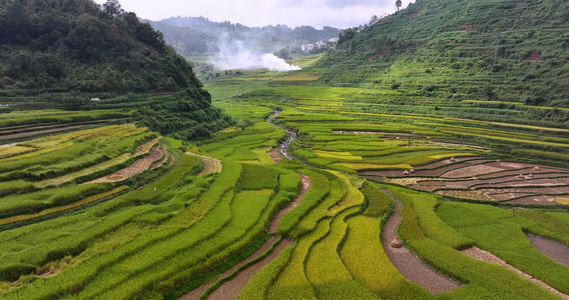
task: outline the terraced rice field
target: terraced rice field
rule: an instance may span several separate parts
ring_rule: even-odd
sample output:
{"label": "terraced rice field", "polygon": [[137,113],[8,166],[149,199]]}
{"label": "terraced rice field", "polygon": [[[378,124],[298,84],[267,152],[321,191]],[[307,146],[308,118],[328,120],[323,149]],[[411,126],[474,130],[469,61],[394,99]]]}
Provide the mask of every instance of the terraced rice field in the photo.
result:
{"label": "terraced rice field", "polygon": [[[569,269],[536,249],[525,236],[530,233],[569,245],[569,220],[564,202],[569,196],[569,169],[548,160],[563,155],[568,141],[554,129],[538,135],[533,127],[459,118],[447,112],[463,107],[445,106],[455,100],[424,97],[416,99],[449,109],[433,115],[410,114],[401,91],[366,88],[318,87],[318,71],[308,69],[307,73],[273,74],[258,71],[214,79],[214,102],[234,117],[236,125],[194,142],[163,138],[145,128],[123,125],[88,129],[20,142],[0,149],[0,297],[4,299],[198,299],[367,299],[557,299],[557,295],[507,268],[471,258],[461,251],[476,246],[563,294],[569,294]],[[276,110],[283,110],[273,120],[275,127],[264,120]],[[295,139],[287,137],[287,131],[296,133]],[[526,154],[518,160],[513,154]],[[406,258],[393,258],[403,252]]]}

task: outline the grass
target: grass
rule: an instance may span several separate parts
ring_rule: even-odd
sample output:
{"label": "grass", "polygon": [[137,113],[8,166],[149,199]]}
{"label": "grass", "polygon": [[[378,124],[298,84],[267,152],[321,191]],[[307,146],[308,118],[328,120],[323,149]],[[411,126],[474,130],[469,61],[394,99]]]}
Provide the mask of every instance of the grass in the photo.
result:
{"label": "grass", "polygon": [[358,208],[346,210],[334,217],[330,225],[329,232],[324,238],[316,242],[310,249],[309,255],[306,260],[306,274],[309,281],[315,289],[318,298],[323,299],[344,299],[352,297],[359,299],[377,299],[377,297],[354,280],[342,261],[338,253],[338,249],[343,240],[347,230],[347,225],[344,220],[348,216],[358,211]]}
{"label": "grass", "polygon": [[278,256],[254,275],[247,283],[240,292],[237,299],[244,300],[260,300],[265,299],[268,292],[273,285],[276,279],[289,262],[294,248],[292,246],[286,248],[280,252]]}
{"label": "grass", "polygon": [[277,278],[267,295],[269,299],[317,299],[314,288],[307,279],[304,266],[311,247],[315,242],[325,236],[328,232],[331,219],[326,219],[318,223],[315,229],[298,241],[293,251],[289,262]]}
{"label": "grass", "polygon": [[418,223],[425,236],[442,244],[460,250],[470,248],[474,243],[472,240],[464,236],[441,220],[439,216],[435,213],[436,208],[439,204],[439,199],[435,196],[424,193],[407,191],[403,189],[395,188],[390,188],[389,191],[400,200],[405,208],[403,215],[405,220],[408,217],[405,212],[413,211],[417,218]]}
{"label": "grass", "polygon": [[306,175],[311,179],[311,187],[305,194],[300,204],[287,213],[282,217],[277,229],[278,234],[288,235],[292,233],[290,232],[295,228],[302,218],[303,218],[329,194],[331,188],[328,179],[323,175],[313,172],[306,172]]}
{"label": "grass", "polygon": [[243,171],[242,188],[245,190],[254,190],[271,189],[275,189],[277,185],[277,178],[278,174],[273,170],[267,167],[257,165],[247,164],[243,164]]}
{"label": "grass", "polygon": [[555,262],[538,252],[529,242],[525,236],[524,231],[535,233],[543,236],[548,230],[532,222],[512,216],[510,212],[497,208],[472,204],[452,203],[445,203],[439,207],[438,212],[442,219],[463,235],[473,240],[477,246],[496,255],[515,267],[545,282],[563,293],[567,293],[569,286],[566,281],[561,280],[569,270],[565,267]]}
{"label": "grass", "polygon": [[406,280],[391,263],[384,251],[380,240],[381,230],[381,221],[378,217],[355,216],[346,220],[348,227],[348,232],[344,243],[341,249],[340,254],[342,261],[355,280],[381,298],[390,299],[425,299],[434,298],[429,292],[415,284]]}

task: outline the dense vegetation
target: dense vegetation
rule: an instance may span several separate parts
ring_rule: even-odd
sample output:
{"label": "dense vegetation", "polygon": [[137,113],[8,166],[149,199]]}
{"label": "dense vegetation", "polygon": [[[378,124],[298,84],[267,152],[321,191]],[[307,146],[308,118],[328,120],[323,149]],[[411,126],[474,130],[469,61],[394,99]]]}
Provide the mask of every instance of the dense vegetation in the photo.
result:
{"label": "dense vegetation", "polygon": [[[426,93],[409,88],[427,82],[455,82],[457,75],[434,57],[425,57],[424,65],[404,63],[414,59],[409,53],[391,54],[353,65],[351,77],[347,69],[361,57],[369,40],[356,44],[359,35],[407,12],[403,10],[352,36],[353,48],[295,60],[304,70],[286,73],[261,70],[220,74],[205,83],[212,96],[200,89],[191,87],[172,93],[117,96],[76,105],[81,111],[45,110],[32,112],[17,110],[18,106],[64,105],[55,101],[42,104],[42,97],[4,97],[12,103],[0,116],[0,137],[64,129],[69,132],[0,146],[0,298],[9,299],[176,299],[192,290],[202,299],[219,291],[241,299],[558,299],[558,293],[569,294],[569,263],[534,247],[527,236],[536,235],[556,241],[554,249],[563,251],[569,243],[569,189],[567,108],[558,107],[552,117],[543,116],[554,108],[498,99],[464,99],[429,88]],[[419,275],[424,278],[454,279],[453,287],[437,293],[427,282],[408,277],[393,254],[401,251],[417,257],[437,273]],[[83,129],[114,118],[121,123],[128,118],[184,139],[206,128],[210,132],[231,122],[223,117],[216,121],[210,98],[216,106],[226,110],[236,123],[191,144],[128,124]],[[285,131],[296,130],[296,139],[285,149],[292,159],[286,159],[274,148],[286,138]],[[480,248],[502,260],[506,266],[480,259],[464,250],[481,252]],[[403,77],[391,83],[390,75],[426,69],[424,76]],[[227,285],[233,277],[253,273],[245,286]],[[420,0],[421,5],[441,3],[458,4],[463,1]],[[266,258],[268,264],[260,270],[245,269]],[[325,61],[334,62],[330,69],[322,66]],[[389,66],[380,69],[380,58]],[[504,15],[494,11],[485,17]],[[404,248],[391,249],[399,241]]]}
{"label": "dense vegetation", "polygon": [[116,11],[100,9],[93,1],[87,0],[68,1],[58,0],[47,1],[31,0],[18,1],[10,0],[2,0],[1,4],[0,17],[0,54],[2,58],[0,68],[0,90],[3,95],[25,94],[29,95],[51,92],[87,92],[94,94],[105,92],[118,92],[175,91],[181,88],[199,87],[200,83],[193,74],[191,67],[168,46],[164,42],[163,36],[151,28],[148,24],[140,22],[134,13],[120,10],[120,3]]}
{"label": "dense vegetation", "polygon": [[[464,99],[495,100],[536,106],[559,107],[569,107],[567,82],[569,74],[567,69],[569,33],[567,29],[569,6],[566,1],[532,0],[524,1],[510,0],[488,1],[444,0],[418,0],[406,9],[384,18],[370,26],[346,30],[340,37],[339,49],[344,51],[331,52],[318,64],[326,69],[321,80],[331,85],[354,86],[374,88],[388,88],[399,91],[406,96],[441,97],[452,103]],[[506,108],[507,104],[476,103],[472,106]],[[555,118],[558,112],[552,109],[544,112],[542,117]],[[399,101],[410,105],[413,98]]]}
{"label": "dense vegetation", "polygon": [[[2,107],[4,112],[39,109],[55,109],[93,111],[108,111],[106,118],[94,118],[91,112],[75,113],[82,116],[77,121],[100,119],[114,120],[129,117],[131,121],[159,132],[185,140],[208,137],[213,132],[229,126],[233,122],[218,109],[211,106],[211,97],[196,77],[189,64],[170,47],[165,44],[162,34],[154,30],[148,24],[140,22],[134,13],[123,11],[117,0],[111,0],[100,6],[89,0],[67,1],[60,0],[46,1],[27,0],[23,1],[6,0],[1,2],[3,8],[0,12],[0,57],[0,103],[9,107]],[[68,119],[58,117],[46,118],[43,113],[36,112],[35,122],[29,118],[13,125],[71,126],[78,125]],[[8,121],[14,120],[19,113],[4,115]]]}

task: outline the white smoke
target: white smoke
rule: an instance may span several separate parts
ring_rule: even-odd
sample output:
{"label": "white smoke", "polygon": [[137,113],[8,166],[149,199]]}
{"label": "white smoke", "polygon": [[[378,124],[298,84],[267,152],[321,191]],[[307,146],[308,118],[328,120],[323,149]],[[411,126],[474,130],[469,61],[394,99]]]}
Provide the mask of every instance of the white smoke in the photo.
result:
{"label": "white smoke", "polygon": [[219,51],[214,57],[210,57],[210,63],[212,63],[217,70],[224,70],[239,69],[243,70],[262,69],[266,69],[270,71],[285,71],[300,70],[300,67],[288,64],[287,62],[271,53],[263,54],[254,52],[246,47],[243,41],[231,39],[226,32],[219,39],[217,47]]}

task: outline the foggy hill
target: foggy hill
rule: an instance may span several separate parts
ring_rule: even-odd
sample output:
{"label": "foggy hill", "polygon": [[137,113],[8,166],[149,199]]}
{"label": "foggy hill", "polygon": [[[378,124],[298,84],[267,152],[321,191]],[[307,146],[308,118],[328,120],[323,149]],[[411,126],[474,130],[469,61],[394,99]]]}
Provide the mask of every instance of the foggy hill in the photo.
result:
{"label": "foggy hill", "polygon": [[245,42],[253,50],[264,52],[274,52],[283,48],[288,47],[300,49],[300,46],[305,43],[309,43],[324,39],[328,39],[337,37],[341,31],[336,28],[326,26],[319,30],[309,26],[301,26],[293,29],[285,25],[272,25],[260,27],[249,27],[238,23],[222,22],[214,22],[202,17],[174,17],[155,22],[146,20],[142,22],[147,22],[154,28],[162,32],[167,43],[173,46],[178,53],[186,56],[214,52],[218,52],[217,45],[220,36],[226,35],[231,39],[239,40]]}
{"label": "foggy hill", "polygon": [[340,36],[339,51],[331,52],[319,64],[326,68],[321,79],[331,85],[339,85],[393,88],[410,95],[436,96],[457,99],[472,99],[520,102],[530,105],[544,105],[569,107],[569,69],[567,65],[569,58],[569,3],[561,0],[503,0],[481,1],[459,0],[418,0],[407,8],[382,19],[370,26],[348,29]]}

